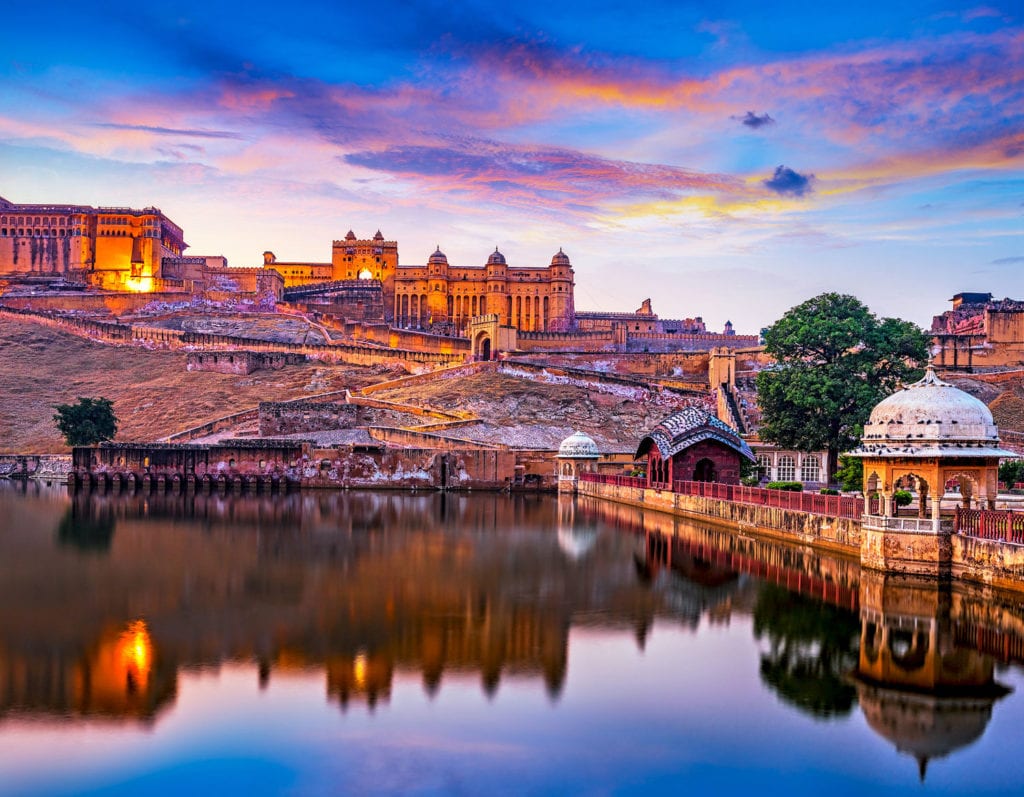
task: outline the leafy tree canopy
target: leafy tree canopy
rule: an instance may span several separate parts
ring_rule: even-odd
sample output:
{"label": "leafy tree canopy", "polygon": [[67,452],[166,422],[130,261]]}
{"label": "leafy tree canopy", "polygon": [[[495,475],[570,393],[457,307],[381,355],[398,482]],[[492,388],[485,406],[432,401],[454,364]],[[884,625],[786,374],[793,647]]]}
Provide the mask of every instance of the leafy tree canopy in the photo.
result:
{"label": "leafy tree canopy", "polygon": [[863,463],[861,459],[853,457],[840,457],[838,469],[835,474],[835,480],[840,486],[843,491],[860,491],[863,487],[864,482]]}
{"label": "leafy tree canopy", "polygon": [[56,405],[56,413],[53,418],[59,430],[63,435],[68,446],[82,446],[91,445],[112,439],[117,431],[117,422],[113,409],[112,401],[105,398],[87,398],[79,397],[77,403]]}
{"label": "leafy tree canopy", "polygon": [[779,446],[804,451],[829,450],[829,474],[835,474],[838,452],[854,447],[873,406],[903,383],[919,378],[928,354],[928,337],[913,323],[891,318],[879,319],[856,297],[826,292],[793,308],[765,331],[765,349],[777,361],[775,366],[757,375],[758,401],[762,411],[760,437]]}

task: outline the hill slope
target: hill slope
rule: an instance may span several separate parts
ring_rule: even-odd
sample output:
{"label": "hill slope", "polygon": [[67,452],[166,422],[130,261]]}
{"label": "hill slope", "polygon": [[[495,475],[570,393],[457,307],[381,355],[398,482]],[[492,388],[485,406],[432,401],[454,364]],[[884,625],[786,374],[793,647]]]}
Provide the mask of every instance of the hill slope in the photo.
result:
{"label": "hill slope", "polygon": [[72,402],[79,396],[112,398],[119,423],[118,440],[151,440],[268,401],[301,398],[315,392],[361,387],[382,379],[371,368],[347,367],[326,367],[319,363],[292,366],[278,371],[259,371],[247,376],[186,371],[186,354],[180,351],[150,350],[99,344],[26,321],[0,318],[0,453],[47,453],[67,450],[52,420],[54,404]]}

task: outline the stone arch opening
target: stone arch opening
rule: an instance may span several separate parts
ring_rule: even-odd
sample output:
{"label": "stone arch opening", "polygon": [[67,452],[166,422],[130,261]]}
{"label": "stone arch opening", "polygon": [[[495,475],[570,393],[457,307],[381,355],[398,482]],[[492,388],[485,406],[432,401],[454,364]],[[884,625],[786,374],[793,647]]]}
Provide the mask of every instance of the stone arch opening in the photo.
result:
{"label": "stone arch opening", "polygon": [[474,357],[479,360],[490,360],[492,355],[492,347],[491,338],[489,334],[485,332],[480,332],[475,339],[473,349]]}
{"label": "stone arch opening", "polygon": [[944,488],[947,492],[951,490],[960,494],[961,506],[965,509],[971,508],[973,501],[979,497],[979,490],[980,486],[976,477],[972,474],[964,472],[959,472],[955,473],[947,474]]}
{"label": "stone arch opening", "polygon": [[[921,518],[928,518],[928,503],[930,491],[929,480],[924,476],[915,472],[901,474],[894,482],[893,489],[910,491],[917,498],[917,515]],[[898,513],[898,507],[894,504],[894,515]]]}
{"label": "stone arch opening", "polygon": [[706,482],[712,482],[716,481],[716,470],[714,461],[709,458],[701,458],[695,465],[693,476],[693,481]]}

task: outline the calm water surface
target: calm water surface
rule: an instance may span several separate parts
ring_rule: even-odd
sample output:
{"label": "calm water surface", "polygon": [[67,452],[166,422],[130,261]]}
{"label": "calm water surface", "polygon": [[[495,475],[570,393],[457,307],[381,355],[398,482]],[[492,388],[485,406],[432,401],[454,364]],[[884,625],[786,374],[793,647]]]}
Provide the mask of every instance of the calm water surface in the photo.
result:
{"label": "calm water surface", "polygon": [[864,573],[853,563],[620,506],[564,499],[481,495],[302,494],[277,497],[82,495],[29,487],[0,487],[0,792],[5,794],[284,793],[602,794],[687,792],[819,794],[1003,794],[1024,792],[1024,606],[1015,598]]}

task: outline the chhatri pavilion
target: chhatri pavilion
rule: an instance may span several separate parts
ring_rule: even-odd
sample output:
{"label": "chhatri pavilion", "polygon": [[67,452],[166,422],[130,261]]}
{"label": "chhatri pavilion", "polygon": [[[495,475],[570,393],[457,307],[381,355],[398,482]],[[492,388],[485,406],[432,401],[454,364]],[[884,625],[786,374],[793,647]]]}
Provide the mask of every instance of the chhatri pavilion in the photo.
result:
{"label": "chhatri pavilion", "polygon": [[[986,404],[937,377],[931,365],[922,379],[885,398],[873,409],[864,430],[861,446],[850,454],[863,460],[865,502],[876,492],[881,495],[880,513],[863,515],[862,562],[869,566],[905,572],[935,573],[945,558],[953,521],[941,518],[941,502],[947,483],[958,482],[965,509],[976,499],[983,509],[995,509],[999,459],[1017,455],[1000,447],[998,429]],[[901,487],[915,487],[919,498],[918,518],[895,517],[895,492]]]}

